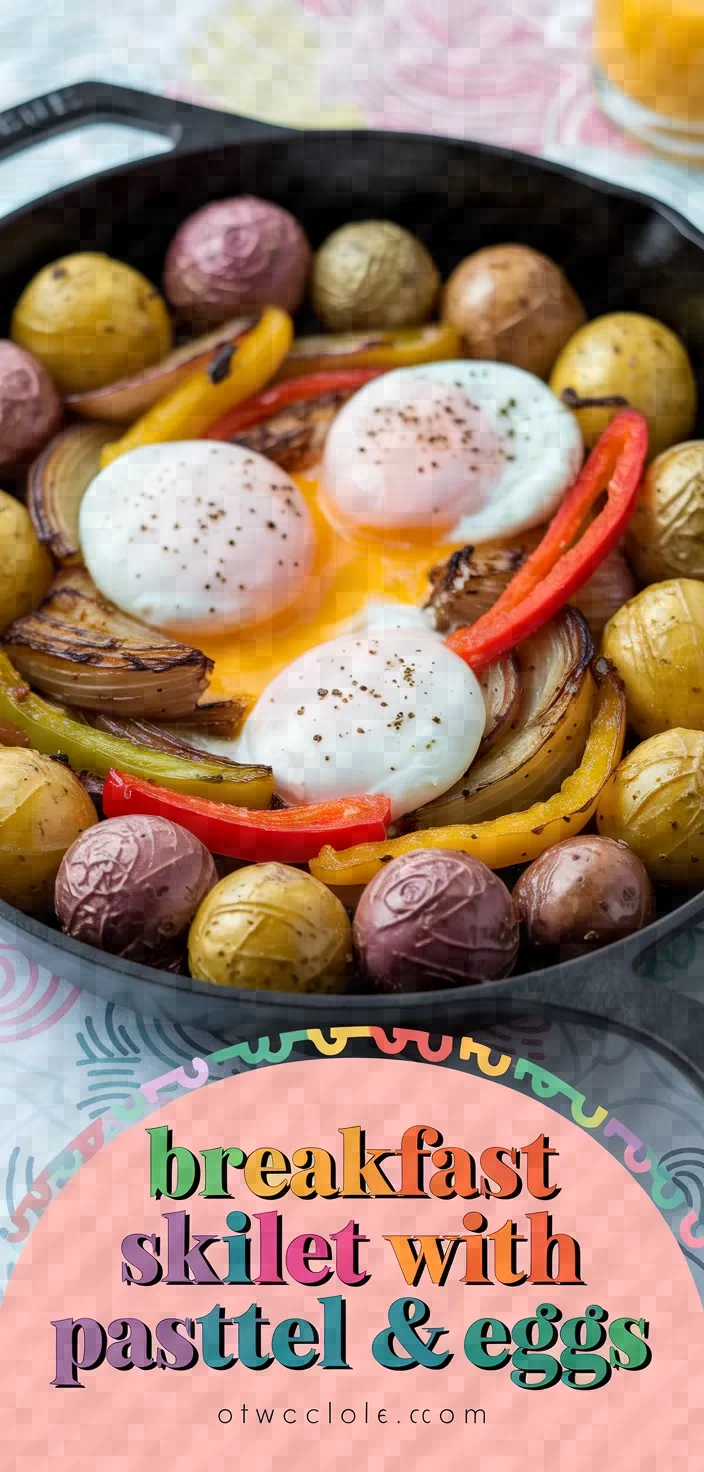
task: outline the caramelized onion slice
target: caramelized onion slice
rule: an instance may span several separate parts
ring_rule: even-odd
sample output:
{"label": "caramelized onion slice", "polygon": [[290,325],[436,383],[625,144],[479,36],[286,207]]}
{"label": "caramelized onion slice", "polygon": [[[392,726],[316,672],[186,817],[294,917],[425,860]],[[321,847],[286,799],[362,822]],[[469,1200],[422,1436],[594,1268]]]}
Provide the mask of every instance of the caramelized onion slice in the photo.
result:
{"label": "caramelized onion slice", "polygon": [[78,518],[81,501],[86,488],[100,469],[100,455],[104,445],[117,438],[117,432],[111,425],[101,424],[73,426],[55,437],[31,466],[28,476],[27,508],[40,541],[46,545],[56,560],[62,563],[76,563],[82,561],[78,534]]}
{"label": "caramelized onion slice", "polygon": [[469,545],[455,551],[444,563],[436,565],[430,572],[431,591],[424,607],[437,631],[444,634],[473,623],[493,606],[516,572],[522,565],[528,553],[539,542],[539,534],[528,534],[513,542],[495,541],[476,547]]}
{"label": "caramelized onion slice", "polygon": [[5,633],[3,643],[14,665],[31,684],[57,702],[132,718],[142,717],[166,720],[192,719],[213,668],[212,663],[201,651],[180,643],[128,617],[100,595],[84,567],[73,567],[60,570],[46,599],[34,613],[15,621]]}
{"label": "caramelized onion slice", "polygon": [[486,718],[483,736],[477,753],[478,757],[484,756],[503,734],[507,725],[516,715],[521,693],[521,683],[518,662],[513,652],[487,665],[478,678],[485,704]]}
{"label": "caramelized onion slice", "polygon": [[[141,747],[178,756],[187,756],[195,763],[205,763],[211,765],[213,761],[213,754],[184,739],[173,729],[166,730],[156,723],[141,719],[130,719],[101,713],[89,715],[89,722],[94,728],[132,741]],[[218,753],[218,761],[224,765],[236,767],[238,763]]]}
{"label": "caramelized onion slice", "polygon": [[[522,534],[512,542],[489,542],[476,547],[467,546],[453,553],[448,560],[432,569],[430,575],[431,591],[425,606],[434,627],[443,633],[471,624],[491,608],[542,536],[544,528]],[[614,613],[637,592],[638,585],[620,544],[610,552],[592,576],[569,602],[585,614],[593,634],[598,636]]]}
{"label": "caramelized onion slice", "polygon": [[607,623],[616,612],[638,592],[640,586],[632,570],[622,546],[618,544],[606,557],[591,577],[570,602],[584,614],[595,637],[600,637]]}
{"label": "caramelized onion slice", "polygon": [[174,350],[158,363],[138,374],[111,384],[99,390],[70,395],[66,400],[67,407],[85,418],[102,420],[115,424],[124,425],[140,417],[162,397],[176,388],[189,375],[208,361],[217,348],[226,344],[236,342],[256,325],[258,315],[232,319],[207,334],[194,339]]}
{"label": "caramelized onion slice", "polygon": [[207,731],[221,739],[235,739],[239,734],[245,719],[256,703],[256,696],[239,695],[229,699],[216,700],[210,699],[205,695],[183,723],[183,729],[177,732],[172,725],[173,732],[188,741],[200,731]]}
{"label": "caramelized onion slice", "polygon": [[582,614],[569,606],[518,647],[517,655],[522,694],[517,711],[505,727],[501,738],[475,760],[467,773],[447,792],[409,817],[404,826],[409,829],[477,822],[519,811],[552,795],[581,762],[591,722],[593,686],[589,665],[594,653],[589,628]]}
{"label": "caramelized onion slice", "polygon": [[319,462],[332,423],[339,409],[357,390],[332,390],[317,397],[292,404],[266,421],[235,437],[232,442],[263,455],[291,474],[304,473]]}

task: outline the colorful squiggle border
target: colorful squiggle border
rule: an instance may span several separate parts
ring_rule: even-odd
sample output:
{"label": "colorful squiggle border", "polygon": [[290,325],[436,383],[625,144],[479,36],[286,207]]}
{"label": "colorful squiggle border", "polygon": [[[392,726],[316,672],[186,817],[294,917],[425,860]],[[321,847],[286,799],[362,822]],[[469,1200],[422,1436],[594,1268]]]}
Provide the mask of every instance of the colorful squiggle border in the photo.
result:
{"label": "colorful squiggle border", "polygon": [[[108,1139],[146,1117],[152,1108],[166,1101],[159,1094],[178,1088],[191,1092],[224,1075],[211,1072],[232,1059],[248,1067],[267,1066],[288,1061],[296,1044],[309,1043],[324,1057],[341,1057],[351,1039],[369,1039],[383,1056],[398,1056],[413,1046],[424,1063],[443,1064],[454,1055],[460,1063],[473,1063],[480,1074],[491,1079],[527,1079],[536,1098],[546,1102],[561,1096],[569,1100],[572,1120],[584,1129],[622,1140],[624,1147],[623,1162],[662,1210],[669,1213],[690,1205],[683,1190],[659,1164],[657,1152],[633,1134],[624,1123],[601,1104],[587,1114],[585,1096],[561,1078],[522,1055],[516,1058],[469,1036],[434,1038],[426,1032],[403,1028],[384,1029],[372,1026],[330,1027],[327,1035],[319,1028],[293,1030],[251,1042],[236,1043],[179,1066],[147,1082],[88,1126],[38,1175],[10,1218],[15,1231],[2,1230],[1,1235],[18,1249],[32,1231],[28,1213],[38,1219],[58,1191],[91,1159]],[[674,1228],[688,1255],[704,1246],[704,1235],[695,1236],[695,1229],[702,1226],[693,1210],[688,1209]]]}

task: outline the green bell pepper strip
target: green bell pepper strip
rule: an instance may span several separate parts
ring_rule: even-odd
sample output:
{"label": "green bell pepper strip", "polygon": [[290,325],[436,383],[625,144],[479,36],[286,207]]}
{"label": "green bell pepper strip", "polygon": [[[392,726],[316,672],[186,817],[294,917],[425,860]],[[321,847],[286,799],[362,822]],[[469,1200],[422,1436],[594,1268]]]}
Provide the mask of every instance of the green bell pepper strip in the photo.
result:
{"label": "green bell pepper strip", "polygon": [[15,727],[25,733],[32,749],[49,756],[64,757],[75,771],[89,771],[104,778],[115,767],[134,777],[157,783],[173,791],[192,796],[211,797],[218,802],[253,809],[267,809],[273,794],[273,775],[268,767],[227,763],[214,756],[201,762],[156,751],[95,729],[31,692],[4,653],[0,652],[0,723]]}

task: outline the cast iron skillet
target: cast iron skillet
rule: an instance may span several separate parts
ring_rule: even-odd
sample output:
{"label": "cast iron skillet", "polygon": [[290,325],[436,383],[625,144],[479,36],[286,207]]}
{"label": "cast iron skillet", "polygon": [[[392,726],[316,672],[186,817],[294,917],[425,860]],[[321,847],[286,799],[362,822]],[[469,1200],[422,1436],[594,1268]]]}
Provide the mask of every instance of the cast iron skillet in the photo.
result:
{"label": "cast iron skillet", "polygon": [[[664,205],[534,158],[481,144],[383,132],[295,132],[101,83],[85,83],[47,95],[0,115],[0,159],[79,123],[130,123],[171,138],[171,153],[98,175],[45,197],[0,221],[0,334],[6,336],[12,305],[29,278],[48,261],[77,248],[102,250],[130,262],[158,281],[166,245],[183,218],[210,199],[243,191],[263,195],[288,207],[303,223],[314,244],[349,219],[389,216],[422,236],[444,273],[478,246],[515,239],[543,250],[563,266],[592,316],[616,308],[646,311],[671,324],[684,335],[704,386],[704,236]],[[391,998],[368,996],[319,997],[220,989],[101,955],[0,903],[0,920],[25,955],[109,1000],[191,1027],[204,1027],[234,1039],[299,1027],[372,1024],[454,1031],[549,1006],[612,1022],[664,1045],[704,1080],[704,1008],[643,975],[654,947],[704,919],[704,892],[664,915],[644,932],[589,957],[478,987]]]}

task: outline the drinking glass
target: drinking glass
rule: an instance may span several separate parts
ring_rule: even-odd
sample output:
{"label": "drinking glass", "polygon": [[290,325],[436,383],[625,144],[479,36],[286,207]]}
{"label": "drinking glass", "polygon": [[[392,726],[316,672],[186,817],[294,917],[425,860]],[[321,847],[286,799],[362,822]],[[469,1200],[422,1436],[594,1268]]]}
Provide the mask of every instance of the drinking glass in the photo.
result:
{"label": "drinking glass", "polygon": [[603,109],[614,122],[658,150],[692,160],[704,160],[704,0],[595,0],[594,21],[595,82]]}

